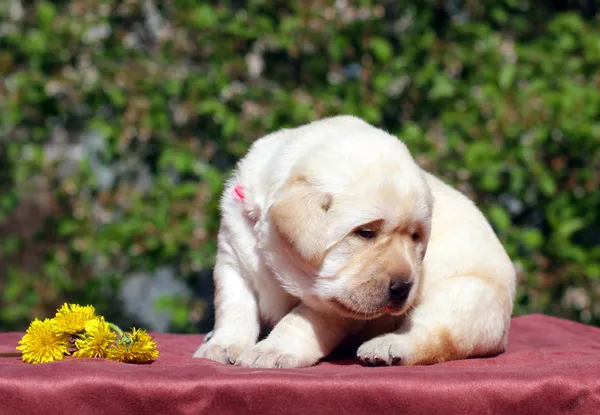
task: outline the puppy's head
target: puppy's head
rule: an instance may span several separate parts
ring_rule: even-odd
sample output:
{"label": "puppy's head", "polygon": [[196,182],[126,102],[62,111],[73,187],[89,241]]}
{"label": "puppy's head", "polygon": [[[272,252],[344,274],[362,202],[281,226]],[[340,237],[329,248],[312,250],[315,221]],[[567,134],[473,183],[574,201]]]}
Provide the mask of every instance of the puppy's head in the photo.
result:
{"label": "puppy's head", "polygon": [[318,155],[311,158],[311,168],[302,169],[305,173],[294,173],[279,191],[269,211],[272,224],[294,262],[306,272],[299,274],[308,280],[294,285],[303,287],[302,298],[344,316],[361,319],[374,318],[386,313],[401,315],[412,306],[419,290],[421,267],[429,238],[433,199],[422,172],[405,150],[401,152],[402,157],[364,159],[356,164],[348,163],[353,159],[346,156],[340,158],[341,164],[330,158],[328,162],[318,161]]}

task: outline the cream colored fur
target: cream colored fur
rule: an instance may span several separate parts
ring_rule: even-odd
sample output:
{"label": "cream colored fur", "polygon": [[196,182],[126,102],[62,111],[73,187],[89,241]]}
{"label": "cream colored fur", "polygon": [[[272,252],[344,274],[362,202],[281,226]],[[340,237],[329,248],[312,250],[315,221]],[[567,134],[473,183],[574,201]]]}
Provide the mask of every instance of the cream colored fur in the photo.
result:
{"label": "cream colored fur", "polygon": [[[193,356],[250,367],[304,367],[316,364],[344,340],[360,340],[357,356],[364,364],[427,364],[501,352],[506,345],[515,289],[515,273],[511,262],[488,222],[473,203],[457,191],[417,166],[405,145],[395,137],[354,117],[341,116],[274,133],[258,140],[239,163],[233,177],[227,182],[221,202],[222,218],[214,276],[216,320],[212,334]],[[243,203],[231,196],[236,183],[245,187]],[[259,341],[260,327],[273,327],[265,339]],[[396,281],[411,290],[392,290]]]}

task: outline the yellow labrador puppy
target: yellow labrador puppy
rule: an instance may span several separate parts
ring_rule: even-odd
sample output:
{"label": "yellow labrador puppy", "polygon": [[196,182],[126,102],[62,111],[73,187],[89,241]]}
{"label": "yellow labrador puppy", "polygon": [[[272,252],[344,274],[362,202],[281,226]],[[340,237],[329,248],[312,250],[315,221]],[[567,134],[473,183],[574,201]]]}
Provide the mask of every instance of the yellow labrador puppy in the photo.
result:
{"label": "yellow labrador puppy", "polygon": [[[515,289],[515,273],[510,260],[485,217],[469,199],[419,167],[404,144],[395,137],[352,116],[339,116],[271,134],[256,141],[227,184],[221,201],[222,218],[214,276],[216,317],[214,330],[193,356],[249,367],[304,367],[316,364],[345,339],[360,340],[357,356],[365,365],[426,364],[498,353],[506,346]],[[259,342],[260,326],[273,327],[268,336]]]}

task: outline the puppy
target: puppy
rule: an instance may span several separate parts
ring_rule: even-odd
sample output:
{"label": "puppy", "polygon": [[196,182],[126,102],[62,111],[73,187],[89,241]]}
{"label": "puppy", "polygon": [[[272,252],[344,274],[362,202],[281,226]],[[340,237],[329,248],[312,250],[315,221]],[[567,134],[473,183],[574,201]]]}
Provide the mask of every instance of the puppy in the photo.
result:
{"label": "puppy", "polygon": [[[360,341],[356,356],[367,365],[418,365],[495,354],[505,349],[515,293],[515,274],[512,263],[484,216],[468,198],[420,168],[405,146],[399,139],[352,116],[337,116],[296,128],[278,131],[255,142],[226,185],[221,203],[222,218],[214,273],[216,322],[211,336],[193,356],[249,367],[307,367],[315,364],[347,338]],[[262,326],[272,328],[265,339],[258,341]]]}

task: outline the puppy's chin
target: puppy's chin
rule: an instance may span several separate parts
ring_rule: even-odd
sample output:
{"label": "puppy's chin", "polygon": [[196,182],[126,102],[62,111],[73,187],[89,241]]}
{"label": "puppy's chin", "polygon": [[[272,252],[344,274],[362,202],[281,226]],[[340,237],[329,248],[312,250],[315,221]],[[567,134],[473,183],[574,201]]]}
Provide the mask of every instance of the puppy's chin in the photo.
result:
{"label": "puppy's chin", "polygon": [[380,305],[362,305],[348,304],[350,301],[336,298],[332,298],[327,301],[328,304],[333,311],[344,317],[359,320],[370,320],[378,318],[385,315],[400,316],[406,313],[412,306],[412,302],[406,302],[401,305],[393,305],[389,303],[383,303]]}

